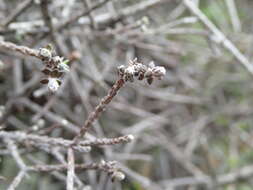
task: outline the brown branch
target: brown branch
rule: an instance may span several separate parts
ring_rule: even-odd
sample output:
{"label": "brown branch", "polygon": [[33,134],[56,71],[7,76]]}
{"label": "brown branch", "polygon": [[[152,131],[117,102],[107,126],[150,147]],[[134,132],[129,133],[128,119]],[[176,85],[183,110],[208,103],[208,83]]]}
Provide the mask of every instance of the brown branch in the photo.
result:
{"label": "brown branch", "polygon": [[[125,177],[125,175],[121,172],[119,170],[116,166],[116,162],[115,161],[111,161],[107,162],[103,160],[99,163],[81,164],[75,164],[74,166],[75,170],[98,170],[106,172],[112,179],[113,180],[123,180]],[[27,171],[46,172],[59,171],[63,171],[68,169],[68,165],[66,164],[61,164],[59,165],[39,165],[31,166],[27,168]]]}
{"label": "brown branch", "polygon": [[74,138],[74,142],[75,144],[78,143],[79,139],[80,138],[84,136],[87,131],[92,125],[93,122],[99,117],[100,113],[104,111],[107,104],[109,104],[115,96],[121,87],[125,84],[125,80],[123,78],[119,78],[113,86],[108,93],[101,101],[97,106],[93,112],[91,112],[81,129],[77,136]]}
{"label": "brown branch", "polygon": [[99,117],[100,113],[104,111],[106,106],[107,105],[108,105],[117,94],[117,93],[122,86],[128,81],[130,82],[134,82],[134,79],[141,80],[146,79],[149,84],[153,84],[152,83],[155,78],[160,80],[165,74],[166,72],[165,68],[160,66],[154,66],[156,65],[152,62],[147,66],[141,63],[137,62],[137,58],[133,59],[135,60],[131,60],[128,66],[121,65],[118,69],[119,74],[120,78],[116,82],[110,90],[108,94],[104,97],[95,109],[88,117],[84,124],[79,133],[74,139],[74,145],[79,142],[79,138],[83,137],[94,121]]}
{"label": "brown branch", "polygon": [[20,46],[10,42],[2,41],[0,39],[0,49],[3,48],[7,50],[15,51],[21,53],[21,54],[30,56],[35,57],[39,59],[43,59],[44,57],[40,55],[39,51],[37,50],[32,49],[25,46]]}
{"label": "brown branch", "polygon": [[[0,131],[0,139],[4,139],[7,138],[12,140],[16,142],[23,142],[25,141],[33,144],[30,145],[39,146],[42,144],[45,145],[50,145],[50,147],[56,147],[56,146],[68,148],[75,142],[73,141],[60,138],[55,138],[46,136],[42,136],[30,134],[27,134],[23,132],[12,132]],[[73,149],[78,151],[81,152],[87,152],[90,150],[90,146],[96,146],[111,145],[130,142],[134,139],[133,135],[127,135],[123,136],[114,138],[101,138],[90,140],[81,141],[77,144],[74,145],[76,146],[72,146]]]}
{"label": "brown branch", "polygon": [[126,143],[131,142],[134,138],[134,136],[132,135],[127,135],[123,136],[114,138],[106,138],[90,140],[82,141],[79,142],[79,145],[84,146],[94,146],[109,145],[113,145],[122,143]]}

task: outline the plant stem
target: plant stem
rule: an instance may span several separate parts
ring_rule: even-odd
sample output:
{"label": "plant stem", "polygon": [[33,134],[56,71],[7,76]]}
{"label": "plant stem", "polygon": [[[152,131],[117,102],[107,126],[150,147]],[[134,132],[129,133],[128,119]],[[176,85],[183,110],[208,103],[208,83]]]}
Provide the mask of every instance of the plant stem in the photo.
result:
{"label": "plant stem", "polygon": [[77,136],[75,136],[74,140],[74,144],[78,143],[79,139],[84,136],[87,131],[92,125],[93,122],[99,117],[100,113],[104,111],[107,104],[108,105],[116,95],[119,90],[125,83],[124,79],[122,78],[121,78],[116,81],[116,82],[112,87],[108,93],[100,102],[96,107],[94,111],[90,113],[87,119],[81,129]]}

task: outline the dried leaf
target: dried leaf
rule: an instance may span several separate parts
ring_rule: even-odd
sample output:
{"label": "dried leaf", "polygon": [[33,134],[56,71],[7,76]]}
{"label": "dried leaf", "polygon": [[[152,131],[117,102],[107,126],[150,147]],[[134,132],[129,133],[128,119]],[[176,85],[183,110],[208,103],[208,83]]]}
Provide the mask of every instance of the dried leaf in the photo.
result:
{"label": "dried leaf", "polygon": [[40,82],[40,83],[45,84],[46,84],[50,81],[47,79],[42,79]]}
{"label": "dried leaf", "polygon": [[149,77],[148,79],[147,77],[147,81],[149,85],[151,85],[153,81],[153,77]]}
{"label": "dried leaf", "polygon": [[46,68],[41,71],[41,72],[45,74],[45,75],[49,75],[51,71],[47,68]]}

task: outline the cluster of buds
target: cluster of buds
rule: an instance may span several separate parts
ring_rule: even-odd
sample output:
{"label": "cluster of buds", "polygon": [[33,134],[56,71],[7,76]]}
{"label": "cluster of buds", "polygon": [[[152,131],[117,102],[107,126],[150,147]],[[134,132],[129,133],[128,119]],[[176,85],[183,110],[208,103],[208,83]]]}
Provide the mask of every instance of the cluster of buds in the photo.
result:
{"label": "cluster of buds", "polygon": [[156,65],[152,62],[147,66],[141,63],[139,63],[137,62],[137,58],[133,59],[135,60],[130,61],[129,65],[127,66],[122,65],[118,67],[118,72],[121,77],[127,82],[127,81],[134,82],[134,79],[141,80],[146,79],[148,83],[148,84],[152,84],[153,80],[156,78],[160,80],[161,80],[162,77],[165,76],[166,72],[165,68],[161,66],[154,66]]}
{"label": "cluster of buds", "polygon": [[55,54],[51,46],[49,44],[48,46],[44,48],[40,48],[39,53],[43,62],[45,66],[42,71],[47,77],[46,79],[42,79],[41,82],[42,84],[46,84],[48,85],[48,89],[52,92],[56,92],[60,86],[61,84],[61,78],[63,75],[65,73],[69,71],[68,60],[64,60],[64,58],[56,55],[53,54]]}

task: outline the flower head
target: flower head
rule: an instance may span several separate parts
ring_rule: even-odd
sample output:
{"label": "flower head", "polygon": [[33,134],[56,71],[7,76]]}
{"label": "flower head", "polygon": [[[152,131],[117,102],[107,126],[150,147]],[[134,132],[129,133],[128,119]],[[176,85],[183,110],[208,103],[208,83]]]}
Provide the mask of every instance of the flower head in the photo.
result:
{"label": "flower head", "polygon": [[161,66],[155,66],[154,62],[152,62],[147,66],[141,63],[137,62],[137,59],[135,59],[130,61],[129,66],[126,67],[122,65],[118,67],[118,70],[121,77],[126,81],[128,81],[133,82],[135,78],[138,80],[143,80],[145,77],[148,83],[148,84],[152,84],[152,83],[155,77],[156,78],[160,80],[164,75],[165,77],[166,72],[165,68]]}

